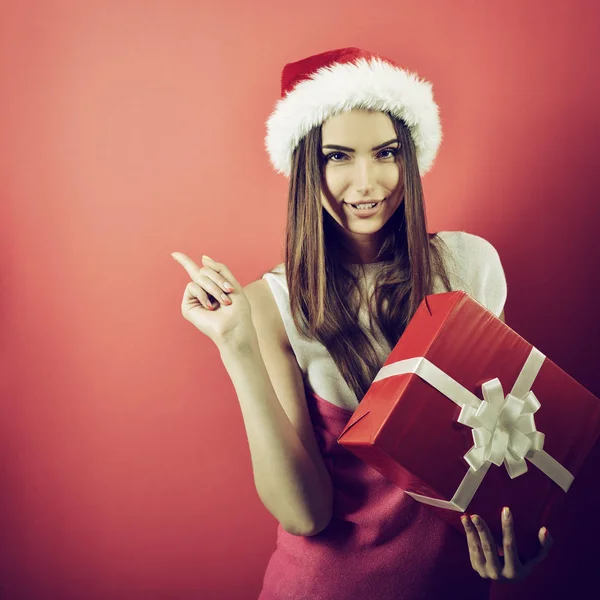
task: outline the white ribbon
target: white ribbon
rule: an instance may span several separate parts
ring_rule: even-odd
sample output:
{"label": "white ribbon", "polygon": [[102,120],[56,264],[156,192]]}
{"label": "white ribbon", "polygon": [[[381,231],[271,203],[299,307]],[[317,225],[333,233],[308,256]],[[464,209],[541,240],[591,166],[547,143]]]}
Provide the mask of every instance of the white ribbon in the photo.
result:
{"label": "white ribbon", "polygon": [[483,401],[424,357],[417,357],[392,363],[381,368],[373,382],[401,374],[415,373],[462,408],[457,421],[472,428],[474,445],[463,457],[470,466],[450,502],[408,492],[410,496],[423,503],[464,513],[492,463],[500,467],[504,463],[510,478],[514,479],[527,471],[526,458],[566,492],[575,478],[570,472],[543,450],[545,435],[536,429],[534,414],[541,406],[531,387],[545,359],[540,351],[533,347],[510,393],[505,397],[500,380],[496,378],[482,384]]}

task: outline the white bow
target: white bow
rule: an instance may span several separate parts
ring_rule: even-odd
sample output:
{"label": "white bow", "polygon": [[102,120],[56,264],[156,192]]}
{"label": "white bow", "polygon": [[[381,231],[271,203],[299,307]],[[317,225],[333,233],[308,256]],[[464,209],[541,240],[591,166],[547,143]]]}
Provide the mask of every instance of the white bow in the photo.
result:
{"label": "white bow", "polygon": [[482,384],[484,400],[477,409],[464,404],[457,421],[472,428],[474,446],[465,454],[464,458],[473,470],[477,471],[488,461],[498,466],[504,464],[511,479],[524,474],[528,469],[525,458],[530,450],[539,451],[543,449],[545,435],[536,429],[534,414],[541,406],[534,393],[530,390],[521,398],[509,393],[505,398],[500,380],[496,378]]}

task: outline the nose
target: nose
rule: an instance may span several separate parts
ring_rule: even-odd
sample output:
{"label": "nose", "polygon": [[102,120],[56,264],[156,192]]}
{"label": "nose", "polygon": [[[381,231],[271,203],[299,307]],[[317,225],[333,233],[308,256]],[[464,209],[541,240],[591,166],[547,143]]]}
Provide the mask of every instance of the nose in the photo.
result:
{"label": "nose", "polygon": [[373,190],[375,179],[375,167],[369,159],[363,160],[357,159],[355,165],[354,180],[355,186],[358,192],[364,195],[368,194]]}

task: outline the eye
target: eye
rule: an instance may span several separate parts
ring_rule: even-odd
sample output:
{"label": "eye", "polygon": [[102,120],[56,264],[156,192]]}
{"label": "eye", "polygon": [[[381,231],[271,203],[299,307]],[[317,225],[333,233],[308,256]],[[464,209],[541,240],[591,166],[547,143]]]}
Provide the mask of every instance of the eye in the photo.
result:
{"label": "eye", "polygon": [[[381,151],[382,153],[389,152],[391,153],[391,156],[396,156],[398,152],[398,149],[396,148],[388,148]],[[383,157],[386,158],[390,158],[390,156],[386,156],[388,157]]]}
{"label": "eye", "polygon": [[[344,154],[340,152],[334,152],[326,155],[325,156],[325,161],[329,161],[332,157],[337,156],[344,156]],[[334,162],[339,162],[338,160],[334,160]]]}
{"label": "eye", "polygon": [[[333,152],[324,156],[324,160],[327,161],[333,160],[333,162],[341,162],[341,159],[334,159],[335,156],[342,157],[347,156],[341,152]],[[381,150],[379,154],[386,153],[390,153],[390,155],[381,157],[384,158],[390,158],[394,157],[398,154],[399,148],[387,148],[382,150]]]}

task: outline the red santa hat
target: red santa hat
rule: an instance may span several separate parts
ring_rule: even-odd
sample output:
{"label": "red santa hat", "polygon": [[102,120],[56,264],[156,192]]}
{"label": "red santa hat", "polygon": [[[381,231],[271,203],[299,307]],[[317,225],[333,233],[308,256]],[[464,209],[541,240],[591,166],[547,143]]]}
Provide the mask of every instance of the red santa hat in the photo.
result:
{"label": "red santa hat", "polygon": [[415,145],[420,175],[424,175],[432,166],[442,139],[441,125],[438,107],[433,98],[431,83],[400,67],[389,59],[358,48],[350,47],[325,52],[285,65],[281,78],[281,97],[267,121],[266,147],[270,160],[276,171],[289,177],[291,170],[291,157],[300,140],[313,128],[321,124],[331,116],[357,108],[387,111],[399,118],[407,125]]}

